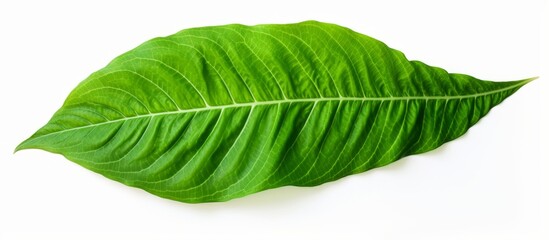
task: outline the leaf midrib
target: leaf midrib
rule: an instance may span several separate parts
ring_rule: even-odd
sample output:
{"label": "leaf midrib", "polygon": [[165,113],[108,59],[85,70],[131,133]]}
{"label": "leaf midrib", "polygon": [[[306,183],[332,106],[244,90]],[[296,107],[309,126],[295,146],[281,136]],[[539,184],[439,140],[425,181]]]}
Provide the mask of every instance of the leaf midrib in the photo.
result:
{"label": "leaf midrib", "polygon": [[72,128],[59,131],[53,132],[33,138],[32,140],[34,140],[51,135],[92,127],[124,121],[148,117],[152,117],[164,115],[179,114],[194,112],[217,110],[220,110],[228,108],[249,107],[253,107],[261,105],[273,105],[285,103],[308,102],[340,101],[396,101],[419,100],[449,100],[473,98],[495,94],[516,88],[526,84],[531,81],[532,81],[538,77],[521,80],[516,84],[504,88],[480,93],[464,95],[444,96],[417,96],[395,97],[345,97],[323,98],[288,99],[269,101],[242,103],[236,103],[228,105],[208,106],[200,108],[186,109],[172,111],[152,113],[117,119],[109,121]]}

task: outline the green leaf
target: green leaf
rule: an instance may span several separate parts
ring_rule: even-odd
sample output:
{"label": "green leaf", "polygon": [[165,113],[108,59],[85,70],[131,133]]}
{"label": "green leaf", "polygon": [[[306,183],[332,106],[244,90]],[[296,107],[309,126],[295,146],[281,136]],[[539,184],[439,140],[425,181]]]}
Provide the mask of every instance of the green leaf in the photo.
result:
{"label": "green leaf", "polygon": [[288,185],[301,186],[314,186],[391,163],[405,156],[429,151],[462,135],[492,108],[532,79],[508,82],[482,81],[467,75],[453,74],[417,61],[408,61],[403,54],[374,39],[337,25],[309,21],[295,24],[245,26],[232,25],[187,29],[167,37],[155,38],[116,58],[104,68],[94,73],[75,88],[49,122],[31,137],[19,145],[16,150],[36,148],[64,155],[68,159],[93,171],[125,184],[143,189],[158,196],[185,202],[224,201],[264,190]]}

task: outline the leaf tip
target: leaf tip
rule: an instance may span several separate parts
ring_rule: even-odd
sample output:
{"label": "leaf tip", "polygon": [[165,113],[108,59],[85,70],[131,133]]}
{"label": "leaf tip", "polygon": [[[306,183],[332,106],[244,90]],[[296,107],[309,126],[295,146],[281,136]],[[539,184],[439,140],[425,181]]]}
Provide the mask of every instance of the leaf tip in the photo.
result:
{"label": "leaf tip", "polygon": [[29,147],[27,143],[28,143],[28,139],[24,141],[17,145],[13,152],[13,154],[17,153],[18,151],[28,149],[32,147]]}
{"label": "leaf tip", "polygon": [[527,79],[522,80],[526,83],[525,84],[533,81],[539,78],[539,76],[534,76],[536,77],[532,77]]}
{"label": "leaf tip", "polygon": [[16,147],[13,152],[13,154],[17,153],[19,151],[25,149],[23,145],[24,142],[22,143],[17,146]]}
{"label": "leaf tip", "polygon": [[516,89],[518,89],[535,80],[539,78],[540,77],[537,76],[529,78],[516,81],[514,81],[518,84],[515,85]]}

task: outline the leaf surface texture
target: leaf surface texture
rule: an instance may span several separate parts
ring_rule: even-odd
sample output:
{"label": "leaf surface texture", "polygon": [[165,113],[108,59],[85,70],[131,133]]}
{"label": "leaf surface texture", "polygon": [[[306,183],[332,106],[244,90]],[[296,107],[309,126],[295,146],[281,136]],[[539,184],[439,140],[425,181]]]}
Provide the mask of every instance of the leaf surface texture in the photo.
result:
{"label": "leaf surface texture", "polygon": [[429,151],[462,135],[493,107],[532,79],[504,82],[482,81],[468,75],[450,74],[440,68],[430,66],[418,61],[410,61],[401,53],[372,38],[337,25],[309,21],[295,24],[245,26],[231,25],[187,29],[170,36],[152,39],[116,58],[104,68],[92,74],[72,91],[63,105],[46,125],[18,146],[16,150],[36,148],[64,155],[67,159],[114,180],[143,189],[158,196],[185,202],[225,201],[263,190],[284,186],[314,186],[391,163],[405,156]]}

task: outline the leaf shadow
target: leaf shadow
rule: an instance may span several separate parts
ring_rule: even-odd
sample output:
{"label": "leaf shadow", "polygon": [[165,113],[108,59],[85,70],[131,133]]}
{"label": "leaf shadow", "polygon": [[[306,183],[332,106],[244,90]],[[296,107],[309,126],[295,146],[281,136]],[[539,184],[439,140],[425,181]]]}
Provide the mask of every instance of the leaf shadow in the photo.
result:
{"label": "leaf shadow", "polygon": [[315,187],[308,187],[286,186],[274,189],[270,189],[235,199],[223,202],[213,202],[194,204],[188,204],[171,201],[178,205],[185,204],[184,208],[205,213],[213,213],[227,209],[239,210],[239,211],[267,209],[277,207],[291,205],[296,205],[300,203],[309,201],[319,195],[324,191],[327,190],[330,184],[323,184]]}

